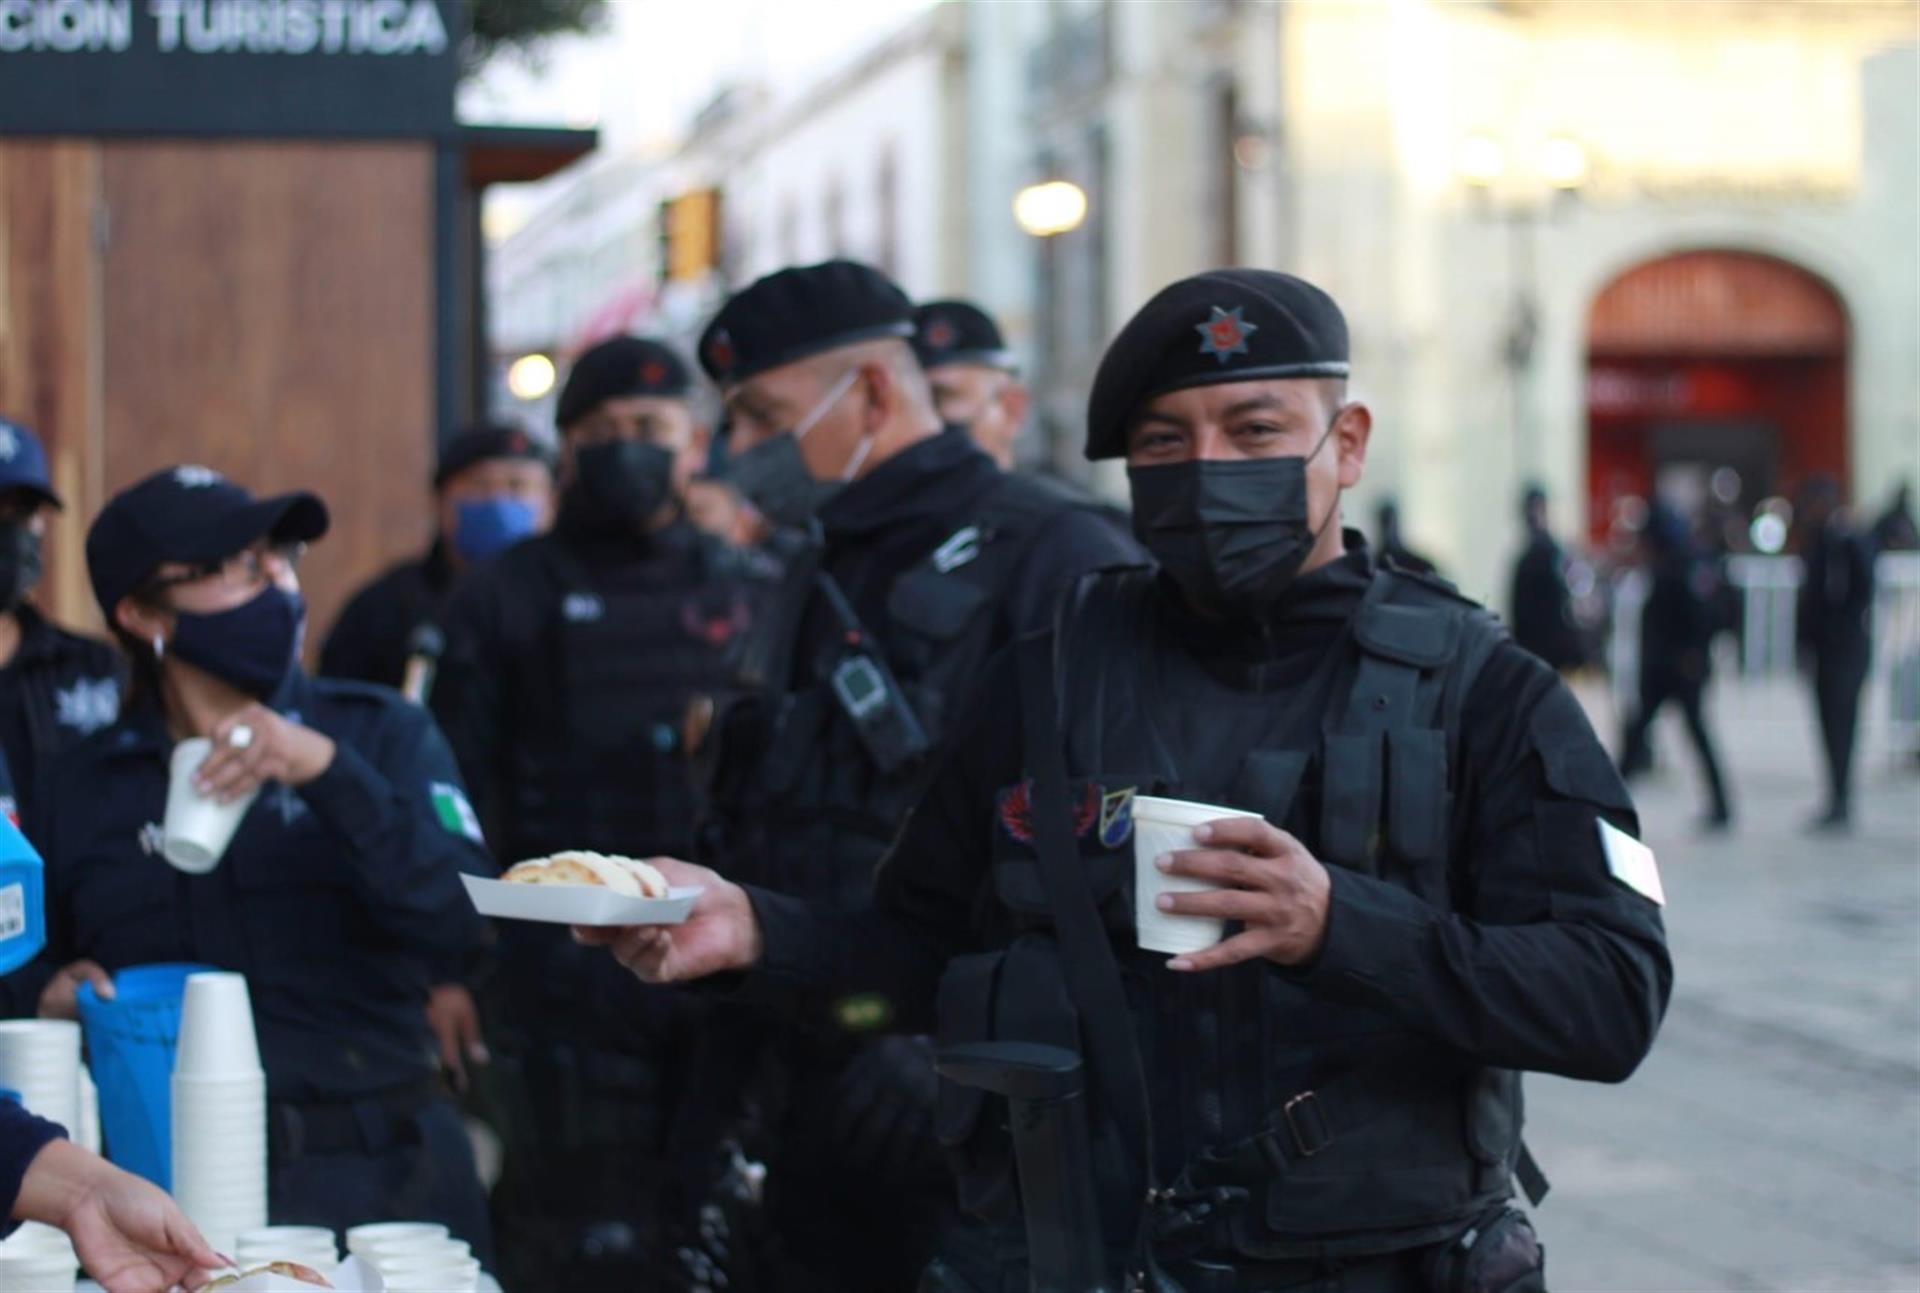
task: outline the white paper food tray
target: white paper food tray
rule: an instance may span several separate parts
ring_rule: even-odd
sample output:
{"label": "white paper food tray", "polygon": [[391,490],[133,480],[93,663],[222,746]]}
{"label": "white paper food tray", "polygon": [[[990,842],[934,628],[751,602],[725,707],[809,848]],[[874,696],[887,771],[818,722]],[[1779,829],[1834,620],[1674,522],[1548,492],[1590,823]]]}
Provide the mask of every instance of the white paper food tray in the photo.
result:
{"label": "white paper food tray", "polygon": [[531,885],[462,875],[462,880],[478,913],[497,918],[586,926],[676,925],[685,922],[701,887],[673,888],[665,899],[638,898],[593,885]]}

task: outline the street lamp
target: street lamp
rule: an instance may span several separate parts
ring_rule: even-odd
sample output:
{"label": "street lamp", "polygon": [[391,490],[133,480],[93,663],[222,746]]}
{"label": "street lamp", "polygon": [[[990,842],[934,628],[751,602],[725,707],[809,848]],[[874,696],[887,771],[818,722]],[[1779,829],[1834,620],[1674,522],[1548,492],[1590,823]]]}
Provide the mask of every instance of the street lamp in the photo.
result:
{"label": "street lamp", "polygon": [[523,403],[539,400],[551,391],[556,382],[556,369],[551,359],[543,353],[530,353],[514,361],[507,371],[507,384],[510,392]]}
{"label": "street lamp", "polygon": [[1016,194],[1012,204],[1015,221],[1024,232],[1034,237],[1047,238],[1070,232],[1082,225],[1088,210],[1088,197],[1080,187],[1067,180],[1052,180],[1026,186]]}
{"label": "street lamp", "polygon": [[[1507,224],[1508,286],[1512,297],[1501,347],[1503,362],[1510,372],[1512,431],[1516,466],[1531,467],[1527,391],[1539,329],[1537,257],[1537,230],[1541,221],[1560,212],[1590,179],[1590,163],[1586,147],[1568,135],[1553,135],[1543,142],[1526,172],[1517,174],[1510,164],[1510,147],[1491,133],[1474,133],[1460,140],[1455,159],[1456,173],[1474,195],[1474,212]],[[1543,201],[1539,193],[1541,185],[1551,192]]]}

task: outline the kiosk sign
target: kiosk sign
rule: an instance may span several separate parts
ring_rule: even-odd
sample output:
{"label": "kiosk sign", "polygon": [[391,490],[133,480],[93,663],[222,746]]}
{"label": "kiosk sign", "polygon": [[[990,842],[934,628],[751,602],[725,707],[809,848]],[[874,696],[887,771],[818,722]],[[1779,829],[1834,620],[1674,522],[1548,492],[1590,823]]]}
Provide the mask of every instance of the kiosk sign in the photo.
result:
{"label": "kiosk sign", "polygon": [[0,0],[0,133],[289,135],[346,137],[417,136],[452,130],[464,16],[457,0]]}

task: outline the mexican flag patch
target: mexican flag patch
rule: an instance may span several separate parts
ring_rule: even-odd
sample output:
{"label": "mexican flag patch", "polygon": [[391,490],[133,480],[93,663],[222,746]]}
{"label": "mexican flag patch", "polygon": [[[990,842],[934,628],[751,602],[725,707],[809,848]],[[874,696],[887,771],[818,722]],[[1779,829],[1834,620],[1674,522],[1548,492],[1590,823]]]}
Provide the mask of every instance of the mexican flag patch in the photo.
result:
{"label": "mexican flag patch", "polygon": [[440,823],[448,832],[461,835],[478,844],[484,843],[479,821],[462,789],[457,785],[435,782],[430,785],[431,800]]}

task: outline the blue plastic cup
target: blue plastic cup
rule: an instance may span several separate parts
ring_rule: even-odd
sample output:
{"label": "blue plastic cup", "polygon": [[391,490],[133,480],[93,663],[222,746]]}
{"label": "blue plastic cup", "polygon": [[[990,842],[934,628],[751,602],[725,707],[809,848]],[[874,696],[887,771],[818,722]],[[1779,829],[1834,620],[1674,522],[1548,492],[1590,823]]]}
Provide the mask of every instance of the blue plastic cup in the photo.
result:
{"label": "blue plastic cup", "polygon": [[171,1186],[171,1081],[186,977],[216,968],[197,964],[158,964],[127,968],[114,976],[115,999],[102,1002],[89,984],[79,986],[77,998],[91,1072],[99,1094],[102,1135],[107,1156],[119,1166],[169,1190]]}

